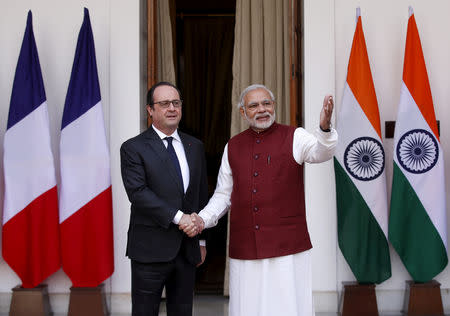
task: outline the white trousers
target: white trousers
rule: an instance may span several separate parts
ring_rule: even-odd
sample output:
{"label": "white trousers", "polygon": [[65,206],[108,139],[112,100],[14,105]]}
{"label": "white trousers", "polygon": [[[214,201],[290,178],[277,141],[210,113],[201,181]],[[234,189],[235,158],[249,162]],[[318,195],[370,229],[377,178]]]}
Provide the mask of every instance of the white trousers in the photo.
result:
{"label": "white trousers", "polygon": [[253,260],[230,259],[230,289],[229,316],[315,316],[314,311],[312,293],[311,250],[291,255],[273,258]]}

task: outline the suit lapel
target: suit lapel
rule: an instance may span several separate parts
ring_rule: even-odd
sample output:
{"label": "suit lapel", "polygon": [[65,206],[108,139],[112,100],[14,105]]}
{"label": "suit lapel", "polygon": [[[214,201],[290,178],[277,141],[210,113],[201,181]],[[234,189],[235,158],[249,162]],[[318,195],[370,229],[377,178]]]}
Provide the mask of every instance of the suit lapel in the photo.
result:
{"label": "suit lapel", "polygon": [[[162,162],[167,166],[167,172],[172,178],[176,184],[178,190],[180,190],[184,195],[184,189],[174,165],[161,138],[157,134],[152,127],[149,127],[146,132],[146,137],[150,146],[157,155]],[[163,172],[165,170],[160,170]]]}

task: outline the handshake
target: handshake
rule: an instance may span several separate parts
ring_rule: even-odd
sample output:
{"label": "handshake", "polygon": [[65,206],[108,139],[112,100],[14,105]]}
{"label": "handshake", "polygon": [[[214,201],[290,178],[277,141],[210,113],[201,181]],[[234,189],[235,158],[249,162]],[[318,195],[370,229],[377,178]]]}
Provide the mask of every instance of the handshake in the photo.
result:
{"label": "handshake", "polygon": [[185,234],[190,237],[193,237],[199,234],[203,231],[205,225],[203,220],[197,213],[194,213],[190,214],[183,214],[178,225],[179,225],[179,229],[184,231]]}

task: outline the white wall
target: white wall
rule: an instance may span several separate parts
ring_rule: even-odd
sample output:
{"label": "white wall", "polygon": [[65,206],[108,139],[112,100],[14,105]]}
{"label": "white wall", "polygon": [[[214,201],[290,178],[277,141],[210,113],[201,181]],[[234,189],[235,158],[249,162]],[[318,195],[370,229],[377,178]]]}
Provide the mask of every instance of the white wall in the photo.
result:
{"label": "white wall", "polygon": [[[406,0],[391,1],[387,0],[372,1],[368,0],[305,0],[305,122],[308,129],[314,128],[318,123],[318,114],[323,95],[328,92],[335,93],[336,111],[340,109],[348,62],[355,26],[356,7],[360,6],[363,26],[381,117],[382,133],[384,138],[384,121],[396,121],[402,74],[409,5],[413,6],[426,62],[437,119],[441,121],[441,143],[446,157],[446,189],[448,202],[450,190],[450,144],[448,139],[449,131],[446,125],[446,120],[450,114],[448,105],[450,77],[450,38],[447,33],[450,28],[450,21],[447,16],[450,11],[450,2],[443,0],[422,1]],[[311,233],[314,246],[314,256],[313,285],[316,295],[316,307],[320,310],[330,307],[325,305],[317,306],[318,298],[329,297],[328,291],[342,291],[342,281],[351,281],[355,280],[337,245],[336,238],[336,213],[333,168],[331,162],[320,166],[306,167],[307,206]],[[402,309],[405,280],[411,279],[396,253],[391,249],[392,277],[377,287],[378,306],[381,312],[398,312]],[[450,286],[450,270],[448,267],[435,279],[441,283],[445,311],[449,313],[450,307],[448,292]],[[384,139],[389,195],[392,181],[392,159],[393,139]]]}
{"label": "white wall", "polygon": [[[338,299],[336,278],[337,280],[336,257],[338,252],[337,245],[337,236],[334,175],[332,161],[317,165],[306,165],[305,170],[305,186],[306,206],[309,229],[313,245],[313,290],[315,294],[316,311],[336,311]],[[324,96],[328,94],[335,94],[335,61],[334,57],[335,45],[333,28],[335,21],[333,0],[326,0],[322,1],[304,1],[304,91],[305,93],[304,122],[306,130],[313,131],[318,125],[320,112]]]}
{"label": "white wall", "polygon": [[[119,148],[123,141],[140,132],[140,103],[143,70],[139,64],[141,34],[139,20],[141,14],[138,1],[106,0],[69,0],[65,1],[43,0],[0,1],[0,155],[3,155],[3,142],[13,78],[24,30],[28,8],[33,10],[34,28],[48,100],[54,154],[57,162],[60,122],[79,29],[83,19],[83,6],[89,7],[95,41],[105,119],[110,142],[114,207],[115,273],[106,283],[108,291],[112,292],[111,301],[113,312],[126,312],[130,310],[130,269],[128,259],[124,257],[129,215],[129,204],[122,185],[120,173]],[[450,3],[446,0],[412,1],[364,0],[305,0],[304,22],[305,60],[305,126],[310,130],[316,127],[323,95],[333,92],[339,110],[346,74],[347,65],[355,24],[355,7],[361,6],[363,26],[379,104],[383,131],[385,120],[395,120],[402,73],[404,48],[409,4],[413,5],[425,55],[437,118],[441,120],[441,142],[446,156],[450,155],[446,118],[450,115],[446,101],[449,97],[450,73],[450,38],[447,33],[450,28],[450,20],[445,16],[450,10]],[[306,192],[309,227],[313,243],[313,283],[316,311],[337,311],[341,282],[355,280],[337,246],[334,174],[332,163],[306,167]],[[410,278],[395,252],[391,252],[393,277],[377,287],[379,308],[383,312],[399,312],[403,301],[404,281]],[[60,271],[48,278],[52,306],[55,312],[67,311],[68,292],[72,282]],[[0,256],[0,313],[8,312],[11,288],[21,282]],[[450,273],[448,268],[436,278],[442,285],[446,313],[450,311]],[[3,205],[3,167],[0,159],[0,205]],[[392,140],[385,140],[387,162],[392,159]],[[387,163],[388,183],[391,179],[392,166]],[[450,177],[447,176],[447,195],[450,189]],[[447,174],[450,170],[447,162]]]}

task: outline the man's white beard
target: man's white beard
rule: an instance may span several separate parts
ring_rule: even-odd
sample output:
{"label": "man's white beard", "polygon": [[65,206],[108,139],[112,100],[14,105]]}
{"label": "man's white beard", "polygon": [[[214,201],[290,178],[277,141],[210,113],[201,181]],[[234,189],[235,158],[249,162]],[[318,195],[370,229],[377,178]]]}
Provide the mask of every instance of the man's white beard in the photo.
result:
{"label": "man's white beard", "polygon": [[[247,115],[245,110],[244,109],[244,114],[247,121],[250,127],[255,128],[262,130],[264,130],[268,128],[274,123],[276,116],[275,112],[272,114],[266,111],[267,112],[257,114],[256,113],[253,119],[249,119]],[[257,118],[262,117],[268,115],[269,115],[270,119],[269,121],[263,122],[259,122],[258,123]]]}

